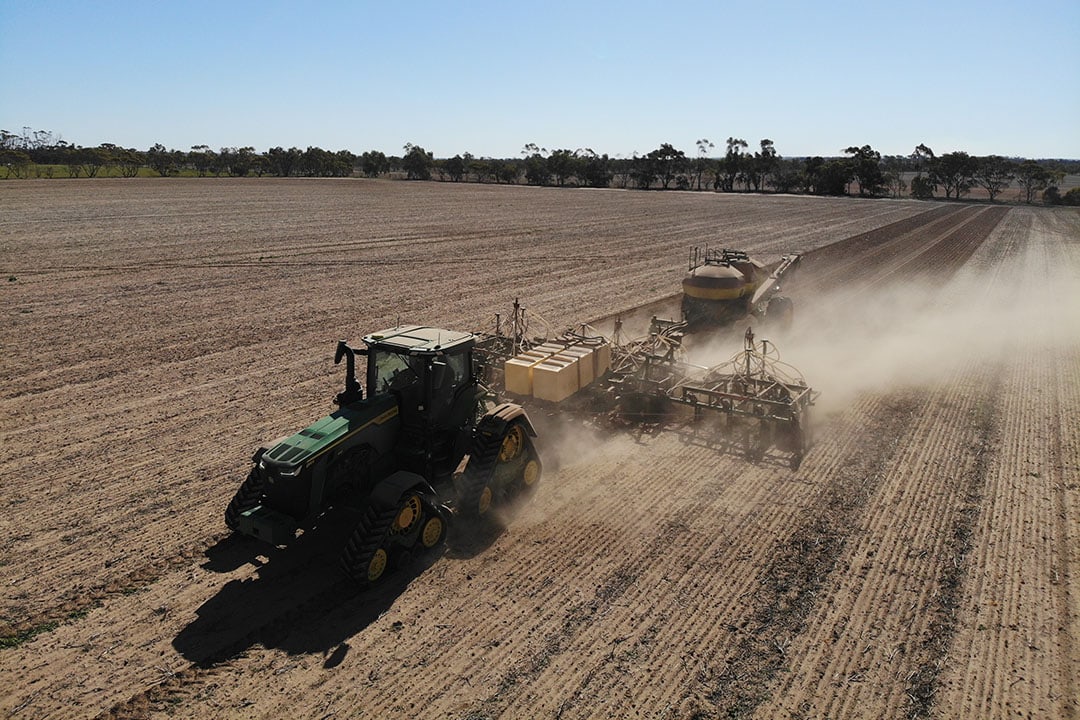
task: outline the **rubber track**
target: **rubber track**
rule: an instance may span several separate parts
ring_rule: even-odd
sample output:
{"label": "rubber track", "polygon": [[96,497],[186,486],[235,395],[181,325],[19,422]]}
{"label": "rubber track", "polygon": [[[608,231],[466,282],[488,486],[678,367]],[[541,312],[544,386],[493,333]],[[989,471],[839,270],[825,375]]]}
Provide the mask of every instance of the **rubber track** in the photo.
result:
{"label": "rubber track", "polygon": [[372,557],[382,544],[397,513],[397,505],[377,507],[373,501],[369,501],[360,521],[342,550],[340,564],[345,573],[351,578],[363,584],[367,584],[367,567]]}
{"label": "rubber track", "polygon": [[473,446],[464,476],[461,506],[463,512],[470,517],[478,515],[476,511],[481,493],[493,476],[499,452],[504,436],[484,429],[484,420],[473,431]]}
{"label": "rubber track", "polygon": [[263,494],[263,484],[257,468],[253,468],[228,505],[225,511],[225,522],[230,530],[235,531],[239,528],[239,517],[245,511],[257,505]]}

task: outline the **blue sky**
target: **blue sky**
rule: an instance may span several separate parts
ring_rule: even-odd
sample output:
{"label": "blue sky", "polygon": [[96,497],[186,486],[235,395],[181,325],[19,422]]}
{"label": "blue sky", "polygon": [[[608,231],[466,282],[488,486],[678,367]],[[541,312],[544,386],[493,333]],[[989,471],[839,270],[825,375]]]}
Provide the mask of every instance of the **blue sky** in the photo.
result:
{"label": "blue sky", "polygon": [[259,152],[278,145],[400,154],[406,141],[421,145],[441,158],[468,151],[477,156],[516,157],[527,142],[550,148],[586,148],[621,157],[650,151],[666,141],[694,156],[698,139],[709,138],[720,155],[727,136],[747,139],[752,149],[769,137],[781,155],[839,155],[846,146],[869,144],[884,154],[908,154],[921,142],[938,152],[1080,158],[1080,0],[910,2],[601,2],[544,0],[410,2],[154,1],[0,0],[0,128],[17,133],[24,127],[51,130],[69,142],[90,147],[104,142],[144,149],[157,142],[174,149],[252,145]]}

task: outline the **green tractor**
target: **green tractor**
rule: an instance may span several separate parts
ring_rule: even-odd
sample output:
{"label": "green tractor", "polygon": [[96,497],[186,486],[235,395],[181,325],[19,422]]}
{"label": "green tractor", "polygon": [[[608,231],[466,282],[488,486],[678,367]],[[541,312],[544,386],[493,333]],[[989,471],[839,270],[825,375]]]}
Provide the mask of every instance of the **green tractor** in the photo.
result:
{"label": "green tractor", "polygon": [[[474,363],[475,334],[407,324],[363,337],[365,347],[354,349],[341,340],[336,347],[335,365],[346,359],[345,389],[335,397],[339,409],[291,436],[256,450],[252,469],[225,511],[225,523],[233,531],[278,545],[288,544],[300,529],[310,529],[328,509],[352,509],[360,518],[341,554],[343,571],[360,583],[376,583],[394,564],[404,562],[412,553],[432,550],[444,542],[453,515],[476,521],[487,518],[496,508],[534,492],[541,475],[541,461],[532,441],[535,431],[522,406],[507,402],[484,412],[486,392],[479,380],[482,368]],[[356,377],[355,355],[367,356],[366,393]]]}

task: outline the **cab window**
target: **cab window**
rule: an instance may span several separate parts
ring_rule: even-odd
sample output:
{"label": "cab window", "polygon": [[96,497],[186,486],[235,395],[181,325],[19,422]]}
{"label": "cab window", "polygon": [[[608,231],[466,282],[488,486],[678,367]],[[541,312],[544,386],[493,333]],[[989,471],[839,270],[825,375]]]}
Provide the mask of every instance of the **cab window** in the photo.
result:
{"label": "cab window", "polygon": [[422,359],[385,351],[374,351],[374,357],[369,357],[369,363],[373,363],[374,373],[370,390],[373,394],[384,394],[393,390],[400,390],[414,383],[419,382],[422,368]]}

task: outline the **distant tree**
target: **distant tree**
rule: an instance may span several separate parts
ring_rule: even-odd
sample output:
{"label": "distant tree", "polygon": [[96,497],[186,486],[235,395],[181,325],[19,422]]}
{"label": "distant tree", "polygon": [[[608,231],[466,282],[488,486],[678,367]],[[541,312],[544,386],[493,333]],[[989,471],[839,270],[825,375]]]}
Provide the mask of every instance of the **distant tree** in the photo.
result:
{"label": "distant tree", "polygon": [[1062,198],[1059,189],[1056,185],[1049,185],[1043,190],[1042,197],[1044,204],[1049,205],[1058,205],[1062,203]]}
{"label": "distant tree", "polygon": [[533,155],[539,155],[546,158],[547,152],[546,148],[543,148],[534,143],[526,143],[523,147],[521,154],[524,159]]}
{"label": "distant tree", "polygon": [[805,170],[805,181],[807,189],[813,194],[824,195],[846,195],[848,186],[854,178],[854,174],[851,161],[847,158],[841,158],[826,160],[819,156],[807,158]]}
{"label": "distant tree", "polygon": [[574,152],[580,164],[580,170],[584,184],[595,188],[606,187],[611,183],[612,173],[610,161],[607,155],[597,155],[590,147]]}
{"label": "distant tree", "polygon": [[697,191],[702,189],[702,177],[709,167],[710,163],[708,156],[709,152],[716,146],[705,137],[696,141],[698,153],[694,163],[694,172]]}
{"label": "distant tree", "polygon": [[467,161],[467,171],[473,175],[475,182],[480,183],[486,182],[493,174],[491,162],[482,158],[472,158]]}
{"label": "distant tree", "polygon": [[613,185],[619,188],[624,189],[628,188],[633,180],[633,171],[635,162],[638,155],[636,150],[630,158],[616,158],[611,161],[612,179]]}
{"label": "distant tree", "polygon": [[1010,181],[1016,177],[1014,164],[1009,160],[1001,156],[995,155],[976,158],[973,176],[974,181],[988,192],[990,202],[994,202],[995,198],[1002,191],[1010,186]]}
{"label": "distant tree", "polygon": [[298,173],[308,177],[346,177],[352,175],[357,159],[355,155],[346,149],[333,152],[314,146],[310,146],[298,156]]}
{"label": "distant tree", "polygon": [[356,167],[358,158],[355,154],[348,150],[344,149],[334,152],[332,167],[332,176],[337,177],[349,177],[353,175]]}
{"label": "distant tree", "polygon": [[362,173],[366,176],[371,178],[375,178],[389,170],[389,162],[387,156],[380,151],[366,151],[360,157],[360,165]]}
{"label": "distant tree", "polygon": [[934,182],[942,186],[945,190],[947,200],[952,197],[958,199],[969,191],[974,182],[973,176],[976,170],[976,164],[975,159],[969,156],[966,152],[959,151],[945,154],[932,160],[930,164],[930,175]]}
{"label": "distant tree", "polygon": [[254,166],[255,151],[253,147],[249,146],[237,148],[224,147],[220,149],[219,155],[229,174],[235,177],[245,177],[250,173]]}
{"label": "distant tree", "polygon": [[1032,204],[1038,192],[1046,189],[1051,181],[1051,173],[1047,168],[1033,160],[1026,160],[1016,168],[1016,178],[1019,182],[1026,203]]}
{"label": "distant tree", "polygon": [[912,160],[915,165],[915,171],[917,176],[921,174],[928,169],[929,165],[935,158],[933,150],[924,144],[920,143],[916,147],[911,155]]}
{"label": "distant tree", "polygon": [[737,138],[729,137],[726,142],[726,152],[724,157],[720,162],[720,166],[714,183],[714,187],[725,192],[732,192],[736,182],[745,171],[745,157],[743,152],[748,146],[747,141]]}
{"label": "distant tree", "polygon": [[574,152],[568,149],[559,149],[551,151],[547,159],[548,172],[555,180],[557,186],[563,186],[568,179],[576,175],[577,169],[577,164]]}
{"label": "distant tree", "polygon": [[650,189],[657,177],[657,170],[655,160],[648,154],[639,157],[636,153],[631,160],[629,173],[635,187],[644,190]]}
{"label": "distant tree", "polygon": [[124,150],[112,143],[102,143],[96,149],[100,154],[100,159],[102,163],[102,167],[109,171],[117,169],[120,163],[120,157]]}
{"label": "distant tree", "polygon": [[279,146],[267,150],[266,157],[268,171],[272,174],[279,177],[290,177],[298,172],[303,153],[299,148],[293,147],[286,150]]}
{"label": "distant tree", "polygon": [[916,175],[912,178],[910,186],[911,190],[910,194],[912,198],[921,199],[932,199],[937,186],[929,176]]}
{"label": "distant tree", "polygon": [[81,148],[77,154],[78,162],[82,165],[83,173],[89,178],[93,178],[98,176],[102,167],[106,166],[111,160],[111,154],[105,149],[100,147],[96,148]]}
{"label": "distant tree", "polygon": [[749,169],[747,176],[755,192],[760,192],[765,185],[769,177],[777,167],[779,159],[773,141],[769,139],[761,139],[760,144],[760,151],[755,152],[752,161],[748,163]]}
{"label": "distant tree", "polygon": [[803,175],[802,170],[796,161],[778,158],[777,165],[766,182],[778,193],[789,193],[799,188],[803,182]]}
{"label": "distant tree", "polygon": [[147,151],[146,156],[148,166],[163,177],[167,176],[175,172],[176,167],[172,156],[162,144],[156,143]]}
{"label": "distant tree", "polygon": [[1061,199],[1062,204],[1068,206],[1080,206],[1080,187],[1074,187],[1067,191]]}
{"label": "distant tree", "polygon": [[442,164],[442,169],[449,177],[452,182],[460,182],[465,174],[465,162],[461,155],[456,155],[453,157],[445,160]]}
{"label": "distant tree", "polygon": [[195,169],[199,177],[205,177],[214,165],[215,155],[213,151],[206,145],[192,146],[188,154],[188,161]]}
{"label": "distant tree", "polygon": [[852,155],[850,167],[855,180],[859,183],[859,197],[873,197],[881,194],[885,186],[885,180],[880,166],[881,158],[880,153],[867,144],[860,147],[852,146],[843,150],[847,154]]}
{"label": "distant tree", "polygon": [[900,198],[908,186],[904,179],[904,172],[907,165],[906,158],[899,156],[887,156],[882,160],[883,170],[883,177],[885,185],[889,190],[894,198]]}
{"label": "distant tree", "polygon": [[924,177],[923,173],[929,171],[930,166],[936,159],[933,150],[921,142],[915,148],[910,156],[915,172],[915,176],[911,182],[911,196],[917,199],[931,199],[937,189],[937,185],[931,176]]}
{"label": "distant tree", "polygon": [[31,159],[28,153],[24,151],[5,147],[0,152],[0,165],[5,169],[5,178],[22,178],[27,172],[31,164]]}
{"label": "distant tree", "polygon": [[117,154],[119,170],[122,177],[127,178],[137,177],[143,163],[142,153],[134,149],[123,149]]}
{"label": "distant tree", "polygon": [[671,182],[680,173],[685,171],[687,167],[685,152],[677,149],[668,143],[662,143],[658,148],[650,152],[646,157],[651,167],[651,174],[660,181],[664,190],[668,189]]}
{"label": "distant tree", "polygon": [[516,161],[508,160],[491,160],[492,173],[497,183],[517,184],[520,173],[520,168]]}
{"label": "distant tree", "polygon": [[407,179],[414,180],[429,180],[434,162],[432,153],[424,150],[421,146],[410,143],[404,145],[405,154],[402,160],[402,165],[407,174]]}
{"label": "distant tree", "polygon": [[550,184],[551,180],[550,170],[546,158],[539,152],[535,152],[524,159],[524,170],[526,182],[531,185],[545,186]]}
{"label": "distant tree", "polygon": [[260,178],[272,172],[270,162],[268,158],[265,154],[261,154],[255,153],[252,158],[252,162],[250,172]]}

